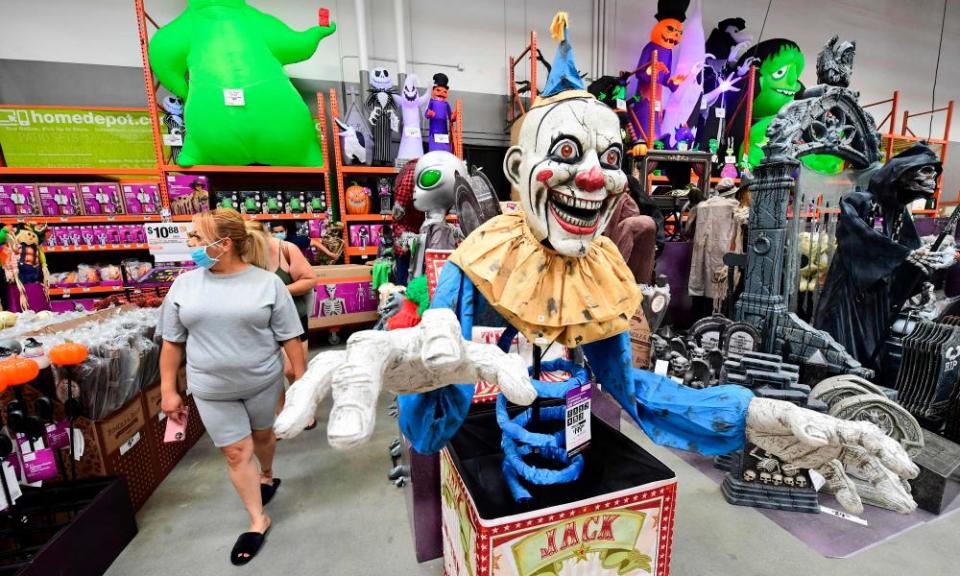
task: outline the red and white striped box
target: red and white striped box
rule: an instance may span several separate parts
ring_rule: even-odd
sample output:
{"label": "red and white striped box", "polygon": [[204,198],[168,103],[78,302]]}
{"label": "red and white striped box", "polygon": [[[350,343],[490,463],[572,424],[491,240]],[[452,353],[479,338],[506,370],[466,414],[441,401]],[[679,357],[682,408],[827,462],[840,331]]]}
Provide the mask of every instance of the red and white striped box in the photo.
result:
{"label": "red and white striped box", "polygon": [[440,455],[442,532],[445,576],[607,576],[638,575],[667,576],[669,572],[676,501],[676,477],[661,463],[670,476],[631,487],[541,509],[494,518],[481,518],[474,496],[468,488],[455,455],[449,446]]}

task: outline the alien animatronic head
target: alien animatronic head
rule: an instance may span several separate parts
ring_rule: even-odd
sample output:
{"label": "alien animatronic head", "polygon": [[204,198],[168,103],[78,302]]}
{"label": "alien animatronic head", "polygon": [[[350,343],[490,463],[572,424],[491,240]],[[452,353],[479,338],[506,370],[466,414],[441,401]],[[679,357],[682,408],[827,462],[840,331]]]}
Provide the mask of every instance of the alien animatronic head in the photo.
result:
{"label": "alien animatronic head", "polygon": [[393,87],[393,79],[389,71],[385,68],[374,68],[369,74],[369,82],[372,87],[377,90],[388,90]]}
{"label": "alien animatronic head", "polygon": [[651,31],[650,42],[664,48],[671,49],[676,48],[682,39],[683,33],[683,24],[686,10],[689,4],[689,0],[658,0],[658,10],[655,16],[658,22]]}
{"label": "alien animatronic head", "polygon": [[468,177],[468,171],[464,162],[451,153],[444,151],[434,151],[426,154],[419,159],[416,165],[414,177],[415,186],[413,194],[413,204],[416,209],[425,213],[441,211],[445,213],[455,204],[455,175],[458,171],[463,178]]}
{"label": "alien animatronic head", "polygon": [[405,79],[402,92],[402,95],[404,99],[411,102],[415,101],[419,98],[418,85],[418,77],[414,74],[408,74]]}
{"label": "alien animatronic head", "polygon": [[538,240],[562,254],[569,256],[585,256],[591,242],[602,233],[612,214],[612,207],[627,186],[627,177],[621,170],[623,147],[618,116],[608,107],[587,94],[534,107],[524,117],[517,144],[508,150],[504,162],[504,173],[519,193],[528,226]]}

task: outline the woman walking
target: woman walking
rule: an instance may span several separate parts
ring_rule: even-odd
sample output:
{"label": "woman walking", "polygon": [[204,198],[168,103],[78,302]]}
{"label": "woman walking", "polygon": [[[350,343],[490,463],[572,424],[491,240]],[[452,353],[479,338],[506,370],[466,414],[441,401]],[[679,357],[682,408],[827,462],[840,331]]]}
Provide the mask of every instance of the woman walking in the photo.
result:
{"label": "woman walking", "polygon": [[226,208],[194,216],[194,230],[190,234],[193,258],[198,268],[178,277],[163,302],[161,333],[164,340],[160,358],[162,409],[174,422],[182,422],[186,415],[176,383],[178,369],[186,356],[188,388],[192,391],[202,422],[226,460],[229,476],[250,517],[249,530],[239,536],[231,553],[231,562],[239,566],[250,561],[260,549],[272,522],[264,510],[281,482],[272,476],[275,439],[272,428],[284,377],[282,348],[289,357],[294,378],[301,378],[306,366],[300,338],[303,330],[290,292],[277,275],[266,271],[268,249],[262,236],[249,233],[240,213]]}

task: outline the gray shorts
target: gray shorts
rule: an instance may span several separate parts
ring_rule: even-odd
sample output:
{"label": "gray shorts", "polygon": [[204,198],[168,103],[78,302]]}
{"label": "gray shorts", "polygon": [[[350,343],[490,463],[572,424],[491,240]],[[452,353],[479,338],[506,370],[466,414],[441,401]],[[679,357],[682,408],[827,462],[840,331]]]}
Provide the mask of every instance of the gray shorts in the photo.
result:
{"label": "gray shorts", "polygon": [[253,392],[249,396],[228,400],[218,400],[202,399],[193,395],[201,420],[217,448],[221,448],[238,442],[250,435],[252,430],[272,429],[275,419],[275,411],[283,384],[281,380],[277,383]]}

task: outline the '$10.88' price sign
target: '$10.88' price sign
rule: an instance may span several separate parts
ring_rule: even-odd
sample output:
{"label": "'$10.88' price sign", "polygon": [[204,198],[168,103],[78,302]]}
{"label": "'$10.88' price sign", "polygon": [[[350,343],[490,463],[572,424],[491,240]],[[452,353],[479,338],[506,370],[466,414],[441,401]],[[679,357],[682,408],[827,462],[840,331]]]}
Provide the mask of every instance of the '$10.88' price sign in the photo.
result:
{"label": "'$10.88' price sign", "polygon": [[154,256],[157,262],[176,262],[189,261],[191,248],[188,244],[188,235],[192,228],[192,223],[144,223],[150,253]]}

